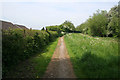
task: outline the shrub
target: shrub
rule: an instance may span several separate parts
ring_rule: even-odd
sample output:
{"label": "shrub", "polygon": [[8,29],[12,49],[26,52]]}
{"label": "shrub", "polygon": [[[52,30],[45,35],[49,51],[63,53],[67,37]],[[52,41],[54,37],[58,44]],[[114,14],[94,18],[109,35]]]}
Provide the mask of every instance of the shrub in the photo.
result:
{"label": "shrub", "polygon": [[120,15],[118,11],[119,11],[119,6],[115,6],[112,8],[111,9],[107,14],[107,11],[102,11],[104,10],[100,11],[99,9],[96,13],[94,13],[92,17],[91,17],[85,22],[78,26],[77,26],[76,30],[81,32],[87,34],[94,36],[101,36],[101,37],[105,36],[114,37],[118,37],[120,36],[119,33],[120,35],[119,20],[120,20],[119,17]]}
{"label": "shrub", "polygon": [[3,63],[3,75],[13,66],[19,63],[19,62],[24,60],[28,58],[33,55],[35,55],[38,51],[42,51],[42,49],[52,41],[53,41],[57,38],[55,37],[58,37],[58,33],[54,31],[49,31],[45,32],[47,31],[33,30],[28,30],[14,29],[10,29],[8,30],[3,30],[2,33],[2,55],[3,59],[2,57],[3,61],[2,59]]}
{"label": "shrub", "polygon": [[94,36],[105,36],[106,35],[107,25],[108,24],[107,13],[106,11],[100,11],[102,12],[98,11],[97,10],[97,14],[96,12],[92,17],[93,18],[89,18],[88,21],[88,25],[90,29],[91,34]]}

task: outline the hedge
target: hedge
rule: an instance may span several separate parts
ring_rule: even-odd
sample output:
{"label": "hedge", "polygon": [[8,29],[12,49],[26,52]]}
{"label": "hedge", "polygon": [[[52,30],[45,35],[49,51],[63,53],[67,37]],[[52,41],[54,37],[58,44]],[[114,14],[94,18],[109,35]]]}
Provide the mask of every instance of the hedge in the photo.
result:
{"label": "hedge", "polygon": [[2,33],[2,60],[3,64],[2,62],[3,68],[3,76],[12,66],[16,65],[20,62],[24,60],[25,60],[31,56],[36,54],[38,52],[42,51],[45,47],[47,45],[51,42],[55,40],[58,36],[58,33],[54,31],[46,31],[34,30],[30,30],[14,29],[11,29],[7,30],[3,30]]}

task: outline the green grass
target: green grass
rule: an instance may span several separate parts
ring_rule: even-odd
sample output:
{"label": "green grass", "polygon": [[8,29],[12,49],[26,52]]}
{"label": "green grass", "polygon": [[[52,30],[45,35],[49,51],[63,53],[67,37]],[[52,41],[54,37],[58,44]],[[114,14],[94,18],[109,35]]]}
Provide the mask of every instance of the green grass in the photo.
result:
{"label": "green grass", "polygon": [[31,62],[35,63],[35,70],[37,71],[36,76],[36,78],[39,78],[43,76],[46,70],[49,63],[54,52],[58,42],[58,38],[57,40],[47,47],[45,51],[41,54],[39,54],[31,60],[33,61]]}
{"label": "green grass", "polygon": [[58,37],[55,41],[50,43],[49,45],[44,48],[44,50],[37,54],[38,55],[33,56],[27,60],[25,61],[24,61],[15,67],[10,71],[9,71],[5,77],[3,78],[41,78],[44,74],[50,61],[51,61],[51,58],[54,52],[58,42]]}
{"label": "green grass", "polygon": [[81,34],[77,34],[73,33],[75,34],[69,34],[65,35],[65,42],[71,59],[71,63],[72,62],[75,73],[78,78],[117,78],[120,73],[120,65],[118,65],[118,57],[120,58],[120,56],[118,56],[118,46],[118,42],[116,38],[98,37],[93,37],[86,35]]}

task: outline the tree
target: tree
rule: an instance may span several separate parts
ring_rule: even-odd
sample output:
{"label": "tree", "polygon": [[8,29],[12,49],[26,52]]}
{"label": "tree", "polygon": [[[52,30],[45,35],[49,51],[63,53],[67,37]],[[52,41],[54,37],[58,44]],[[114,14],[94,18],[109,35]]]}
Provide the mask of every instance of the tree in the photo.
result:
{"label": "tree", "polygon": [[62,29],[61,31],[61,26],[57,25],[53,26],[47,26],[46,29],[50,31],[57,31],[58,35],[61,36],[63,35],[61,33]]}
{"label": "tree", "polygon": [[114,37],[112,36],[116,37],[120,37],[120,26],[119,28],[120,22],[119,24],[120,20],[120,11],[119,13],[120,9],[120,1],[118,6],[115,6],[111,8],[111,9],[107,14],[107,11],[105,11],[101,10],[103,11],[97,10],[97,12],[92,15],[94,16],[92,16],[85,22],[78,26],[77,26],[76,30],[79,31],[83,32],[81,33],[85,33],[95,36],[109,36]]}
{"label": "tree", "polygon": [[69,21],[65,21],[61,26],[61,28],[64,32],[68,32],[73,31],[75,30],[75,26],[73,25],[74,24]]}
{"label": "tree", "polygon": [[112,36],[116,37],[119,36],[120,30],[118,22],[120,14],[118,12],[119,8],[118,10],[118,6],[115,6],[112,8],[111,9],[108,13],[109,18],[108,31],[108,36]]}
{"label": "tree", "polygon": [[58,25],[54,25],[56,26],[47,26],[46,28],[51,31],[59,31],[60,30],[60,26]]}
{"label": "tree", "polygon": [[44,27],[40,30],[45,30]]}
{"label": "tree", "polygon": [[107,16],[107,11],[102,11],[98,10],[96,14],[95,12],[92,17],[87,20],[88,22],[88,26],[90,29],[91,34],[94,36],[106,36],[107,30],[108,19]]}
{"label": "tree", "polygon": [[87,21],[85,22],[80,25],[76,27],[76,31],[79,31],[83,33],[88,34],[89,33],[88,30],[89,32],[88,22]]}

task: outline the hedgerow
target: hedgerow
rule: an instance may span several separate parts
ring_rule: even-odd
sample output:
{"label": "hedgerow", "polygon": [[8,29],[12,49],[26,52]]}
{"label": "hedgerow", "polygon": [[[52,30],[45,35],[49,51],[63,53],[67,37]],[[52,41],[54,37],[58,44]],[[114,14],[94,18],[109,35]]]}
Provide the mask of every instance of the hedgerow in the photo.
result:
{"label": "hedgerow", "polygon": [[2,60],[3,64],[2,62],[3,68],[3,75],[5,75],[5,74],[8,70],[12,68],[12,66],[16,65],[20,62],[27,59],[31,56],[36,54],[38,52],[42,51],[45,47],[47,45],[51,42],[55,40],[58,36],[58,33],[54,31],[46,31],[34,30],[30,30],[14,29],[10,29],[8,30],[3,30],[2,33]]}
{"label": "hedgerow", "polygon": [[88,34],[93,36],[108,37],[118,37],[120,36],[119,33],[120,35],[120,30],[118,22],[120,14],[118,14],[118,9],[119,11],[118,6],[115,6],[112,8],[111,9],[108,13],[106,10],[100,10],[102,11],[98,10],[96,13],[92,14],[94,15],[92,16],[83,23],[81,25],[77,26],[76,30],[81,32],[85,34]]}

